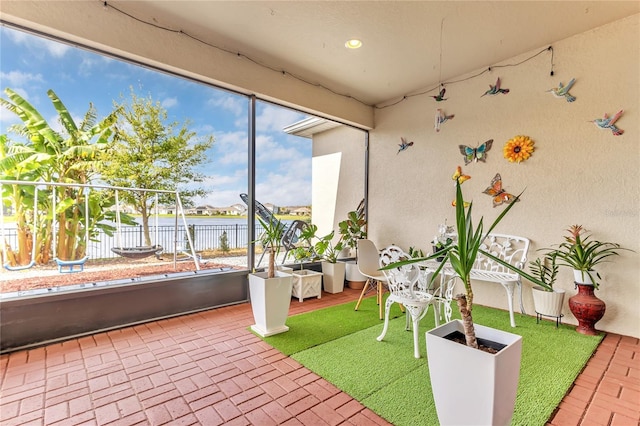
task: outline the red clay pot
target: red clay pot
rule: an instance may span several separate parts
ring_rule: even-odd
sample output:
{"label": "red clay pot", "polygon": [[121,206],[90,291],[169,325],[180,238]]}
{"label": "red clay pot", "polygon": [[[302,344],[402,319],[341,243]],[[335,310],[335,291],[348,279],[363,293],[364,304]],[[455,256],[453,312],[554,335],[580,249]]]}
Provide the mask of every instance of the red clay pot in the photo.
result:
{"label": "red clay pot", "polygon": [[595,328],[595,323],[599,321],[604,315],[606,308],[606,303],[594,295],[594,286],[575,283],[579,293],[569,298],[568,303],[570,310],[578,321],[578,326],[575,330],[581,334],[590,335],[598,335],[599,333]]}

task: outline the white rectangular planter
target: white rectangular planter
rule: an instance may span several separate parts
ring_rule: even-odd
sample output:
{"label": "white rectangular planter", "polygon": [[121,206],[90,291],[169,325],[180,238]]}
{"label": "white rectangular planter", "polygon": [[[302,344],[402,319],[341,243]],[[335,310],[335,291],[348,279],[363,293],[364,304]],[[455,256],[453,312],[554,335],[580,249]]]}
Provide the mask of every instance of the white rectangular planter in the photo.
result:
{"label": "white rectangular planter", "polygon": [[321,298],[322,284],[322,279],[323,275],[322,273],[310,270],[296,270],[292,272],[293,279],[292,290],[291,294],[302,302],[304,298],[313,297]]}
{"label": "white rectangular planter", "polygon": [[508,425],[513,415],[519,378],[522,344],[522,336],[475,324],[476,337],[507,345],[495,355],[451,341],[443,337],[455,331],[464,332],[461,320],[455,320],[426,332],[428,363],[435,403],[440,425]]}
{"label": "white rectangular planter", "polygon": [[331,263],[326,261],[322,263],[323,281],[324,291],[333,294],[342,292],[344,290],[345,270],[346,264],[342,262]]}
{"label": "white rectangular planter", "polygon": [[291,300],[292,284],[292,275],[280,271],[276,271],[276,277],[267,280],[267,272],[249,274],[250,295],[251,303],[255,324],[251,326],[252,330],[261,336],[264,337],[288,331],[290,329],[285,324],[288,314]]}

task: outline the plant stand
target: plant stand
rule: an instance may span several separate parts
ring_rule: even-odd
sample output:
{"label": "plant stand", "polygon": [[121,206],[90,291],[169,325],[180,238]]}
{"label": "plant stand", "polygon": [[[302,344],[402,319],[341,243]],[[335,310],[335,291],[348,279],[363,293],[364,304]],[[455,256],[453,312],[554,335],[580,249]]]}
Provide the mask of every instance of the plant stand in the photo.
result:
{"label": "plant stand", "polygon": [[558,328],[563,316],[562,309],[564,299],[565,291],[563,290],[546,291],[540,287],[532,287],[532,293],[537,322],[538,324],[544,317],[555,318],[556,324],[556,328]]}
{"label": "plant stand", "polygon": [[321,298],[322,284],[322,279],[323,275],[322,273],[310,270],[298,270],[292,272],[293,280],[292,291],[292,295],[297,298],[302,302],[304,298],[313,297]]}

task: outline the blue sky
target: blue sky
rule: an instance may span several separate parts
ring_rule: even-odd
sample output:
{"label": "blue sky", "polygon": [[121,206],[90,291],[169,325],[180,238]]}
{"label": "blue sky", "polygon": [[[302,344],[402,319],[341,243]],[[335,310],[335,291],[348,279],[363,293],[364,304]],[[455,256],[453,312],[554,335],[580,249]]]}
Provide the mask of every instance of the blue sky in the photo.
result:
{"label": "blue sky", "polygon": [[[11,88],[35,106],[53,128],[59,130],[56,113],[46,93],[51,88],[79,122],[93,102],[99,119],[113,111],[113,103],[130,99],[130,86],[139,97],[151,96],[167,110],[170,122],[175,121],[181,124],[188,119],[191,123],[190,128],[200,136],[213,135],[216,143],[208,153],[209,162],[199,170],[209,177],[203,185],[210,193],[205,199],[196,201],[220,207],[242,202],[237,194],[247,191],[247,131],[248,101],[245,97],[96,54],[88,51],[5,27],[0,27],[0,84],[3,98],[7,99],[3,89]],[[256,120],[257,165],[256,176],[256,198],[263,203],[272,203],[283,206],[311,204],[311,140],[288,135],[282,132],[283,128],[306,117],[301,113],[259,101]],[[0,132],[7,133],[8,126],[20,122],[15,115],[0,107]]]}

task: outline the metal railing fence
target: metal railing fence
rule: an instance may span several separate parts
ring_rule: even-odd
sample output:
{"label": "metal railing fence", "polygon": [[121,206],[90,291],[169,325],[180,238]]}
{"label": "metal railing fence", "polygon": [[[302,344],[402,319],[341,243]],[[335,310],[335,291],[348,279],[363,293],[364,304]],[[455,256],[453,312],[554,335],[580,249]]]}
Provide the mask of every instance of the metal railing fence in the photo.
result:
{"label": "metal railing fence", "polygon": [[[230,249],[247,248],[249,244],[248,237],[248,225],[244,224],[212,225],[206,225],[191,224],[187,226],[191,231],[196,251],[221,249],[221,236],[226,233],[227,245]],[[105,259],[119,257],[111,249],[118,246],[118,240],[117,231],[113,236],[109,236],[100,230],[97,238],[98,242],[91,241],[87,250],[87,254],[90,259]],[[150,223],[149,228],[152,245],[162,245],[164,253],[173,253],[176,236],[174,231],[175,227],[170,225],[159,225],[157,231],[157,241],[155,241],[156,235],[156,227]],[[123,247],[133,247],[144,246],[144,235],[142,225],[134,226],[123,226],[121,228],[121,238]],[[184,225],[178,225],[177,239],[176,244],[177,252],[189,251],[188,239]],[[4,228],[5,242],[11,247],[17,247],[17,232],[15,228]],[[255,235],[259,235],[265,230],[258,224],[255,228]]]}

